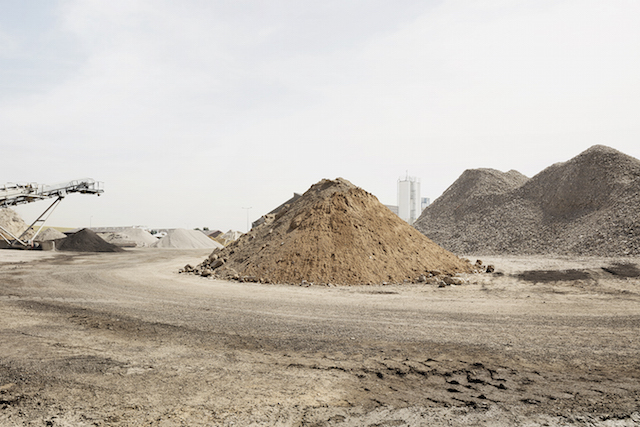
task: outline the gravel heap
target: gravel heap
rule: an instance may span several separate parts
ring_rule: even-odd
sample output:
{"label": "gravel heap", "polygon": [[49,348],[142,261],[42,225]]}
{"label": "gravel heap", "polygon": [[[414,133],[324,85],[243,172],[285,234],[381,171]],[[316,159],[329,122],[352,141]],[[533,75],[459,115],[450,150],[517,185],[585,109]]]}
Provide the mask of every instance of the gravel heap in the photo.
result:
{"label": "gravel heap", "polygon": [[[26,230],[28,226],[19,215],[18,213],[13,210],[9,208],[0,208],[0,226],[7,230],[14,235],[18,237]],[[14,240],[11,236],[3,232],[0,228],[0,235],[5,236],[8,240]],[[30,239],[34,235],[34,231],[32,230],[22,239]]]}
{"label": "gravel heap", "polygon": [[210,238],[200,231],[196,230],[178,229],[173,229],[168,231],[166,235],[150,246],[160,248],[192,249],[201,248],[221,248],[224,246]]}
{"label": "gravel heap", "polygon": [[227,232],[219,236],[218,235],[218,239],[222,239],[223,241],[223,245],[225,246],[236,240],[241,237],[243,233],[238,231],[230,230],[227,231]]}
{"label": "gravel heap", "polygon": [[569,161],[552,165],[530,179],[514,171],[504,173],[489,169],[466,170],[443,194],[424,210],[413,226],[437,243],[458,254],[533,254],[619,256],[640,254],[640,160],[605,146],[595,145]]}
{"label": "gravel heap", "polygon": [[112,232],[98,233],[98,235],[108,242],[123,247],[150,247],[159,240],[147,231],[139,228],[135,228],[131,227],[117,232]]}
{"label": "gravel heap", "polygon": [[65,234],[55,229],[51,228],[45,228],[47,229],[43,229],[35,238],[35,241],[40,242],[54,240],[61,239],[66,237]]}
{"label": "gravel heap", "polygon": [[55,246],[56,250],[61,251],[88,252],[122,252],[124,249],[107,242],[91,230],[85,228],[63,239],[55,240]]}
{"label": "gravel heap", "polygon": [[324,284],[377,284],[425,281],[426,277],[473,271],[473,267],[466,260],[462,260],[437,245],[403,221],[378,201],[376,197],[343,179],[323,180],[313,186],[298,199],[274,215],[265,215],[265,221],[222,250],[217,250],[197,267],[186,266],[183,271],[228,279],[293,284],[309,283]]}

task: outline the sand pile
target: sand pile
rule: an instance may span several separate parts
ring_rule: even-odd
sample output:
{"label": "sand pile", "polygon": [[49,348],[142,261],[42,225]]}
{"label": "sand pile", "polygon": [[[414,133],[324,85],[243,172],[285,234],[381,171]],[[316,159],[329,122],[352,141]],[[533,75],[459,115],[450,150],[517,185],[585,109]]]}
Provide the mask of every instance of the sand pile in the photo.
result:
{"label": "sand pile", "polygon": [[38,233],[34,240],[38,242],[42,242],[47,241],[61,239],[65,238],[66,236],[65,234],[55,229],[51,228],[46,228]]}
{"label": "sand pile", "polygon": [[244,234],[241,232],[232,230],[228,230],[228,231],[220,236],[217,236],[225,240],[229,243],[236,240],[242,236]]}
{"label": "sand pile", "polygon": [[343,179],[323,180],[313,186],[301,197],[275,215],[265,215],[265,221],[222,250],[217,250],[197,268],[185,267],[185,271],[194,271],[205,276],[213,274],[219,277],[277,283],[368,284],[396,283],[421,281],[426,276],[472,271],[471,265],[435,244],[395,215],[372,195]]}
{"label": "sand pile", "polygon": [[161,248],[191,249],[204,248],[221,248],[224,246],[213,240],[200,231],[196,230],[178,229],[173,229],[168,231],[166,235],[150,246]]}
{"label": "sand pile", "polygon": [[228,230],[226,233],[220,234],[214,237],[209,234],[208,236],[225,247],[242,236],[244,234],[241,232],[232,230]]}
{"label": "sand pile", "polygon": [[131,227],[117,232],[112,232],[98,233],[99,236],[108,242],[121,247],[149,247],[158,242],[158,239],[145,230]]}
{"label": "sand pile", "polygon": [[[18,214],[13,210],[9,208],[0,208],[0,226],[11,233],[16,237],[19,237],[26,230],[28,226]],[[30,230],[23,238],[23,240],[28,240],[34,235],[34,231]],[[0,228],[0,234],[10,240],[14,238],[4,232]]]}
{"label": "sand pile", "polygon": [[63,251],[88,252],[121,252],[123,249],[105,241],[94,232],[88,229],[83,229],[63,239],[54,241],[56,250]]}
{"label": "sand pile", "polygon": [[444,247],[459,254],[559,254],[613,256],[640,254],[640,161],[611,148],[597,144],[569,161],[552,165],[529,180],[514,171],[506,173],[484,169],[467,171],[424,211],[413,226]]}

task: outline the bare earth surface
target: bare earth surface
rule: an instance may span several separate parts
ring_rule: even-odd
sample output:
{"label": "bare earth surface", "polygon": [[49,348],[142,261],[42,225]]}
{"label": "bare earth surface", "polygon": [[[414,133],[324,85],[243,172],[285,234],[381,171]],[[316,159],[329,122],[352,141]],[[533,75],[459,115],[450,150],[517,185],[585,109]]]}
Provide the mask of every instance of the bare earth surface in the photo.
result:
{"label": "bare earth surface", "polygon": [[439,288],[432,285],[311,287],[222,282],[176,272],[187,263],[197,264],[210,250],[136,250],[103,254],[0,251],[0,426],[196,426],[200,425],[269,426],[537,426],[548,425],[631,426],[640,424],[640,280],[603,271],[617,262],[639,264],[640,258],[621,259],[521,257],[481,259],[496,266],[497,274],[470,275],[465,285]]}

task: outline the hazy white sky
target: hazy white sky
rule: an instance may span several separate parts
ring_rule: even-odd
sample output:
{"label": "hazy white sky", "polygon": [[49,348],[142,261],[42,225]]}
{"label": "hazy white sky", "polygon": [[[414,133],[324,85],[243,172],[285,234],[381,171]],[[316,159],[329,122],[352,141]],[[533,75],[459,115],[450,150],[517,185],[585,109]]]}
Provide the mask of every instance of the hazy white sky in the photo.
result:
{"label": "hazy white sky", "polygon": [[[283,1],[149,0],[0,0],[0,145],[3,163],[1,182],[55,183],[88,176],[106,183],[104,196],[69,195],[50,218],[49,225],[82,226],[136,225],[245,230],[248,210],[251,221],[323,178],[343,177],[377,196],[384,204],[395,204],[397,179],[407,173],[421,179],[423,197],[437,198],[465,169],[487,167],[506,171],[513,168],[531,177],[554,162],[565,161],[595,144],[605,144],[640,159],[640,1],[634,0],[492,0],[392,1],[370,0]],[[17,209],[28,222],[48,206],[45,201]]]}

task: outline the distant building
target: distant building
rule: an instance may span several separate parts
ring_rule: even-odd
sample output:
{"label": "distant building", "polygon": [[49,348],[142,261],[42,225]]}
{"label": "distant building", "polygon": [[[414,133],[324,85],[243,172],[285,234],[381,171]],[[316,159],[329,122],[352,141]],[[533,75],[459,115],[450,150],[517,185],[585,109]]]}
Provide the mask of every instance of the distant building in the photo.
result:
{"label": "distant building", "polygon": [[428,206],[430,205],[430,198],[421,198],[421,210],[423,210]]}
{"label": "distant building", "polygon": [[218,230],[210,230],[205,233],[206,234],[211,238],[215,238],[218,237],[223,234],[222,231]]}
{"label": "distant building", "polygon": [[421,213],[420,183],[419,179],[415,177],[411,177],[407,175],[405,179],[398,179],[398,211],[397,213],[399,217],[410,224],[414,223]]}

